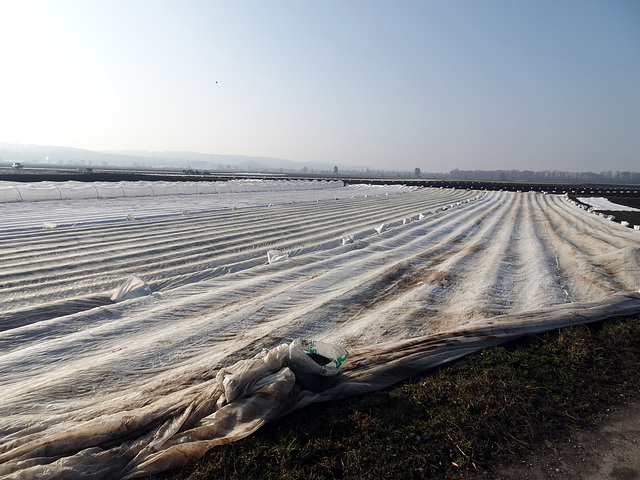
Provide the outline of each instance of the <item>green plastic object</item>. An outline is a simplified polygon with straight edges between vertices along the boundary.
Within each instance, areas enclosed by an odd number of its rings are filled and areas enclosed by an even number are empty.
[[[289,347],[289,367],[294,373],[307,374],[322,376],[332,376],[336,375],[348,356],[348,351],[342,346],[315,340],[298,338],[291,343]]]

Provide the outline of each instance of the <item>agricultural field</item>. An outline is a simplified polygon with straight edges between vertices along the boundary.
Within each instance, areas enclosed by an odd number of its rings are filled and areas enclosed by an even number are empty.
[[[97,478],[124,478],[162,471],[200,457],[207,449],[251,434],[266,422],[305,405],[383,388],[418,372],[511,338],[613,315],[640,313],[640,232],[588,212],[564,195],[393,186],[335,185],[330,188],[206,194],[0,203],[0,389],[0,476],[93,475]],[[288,344],[297,338],[309,338],[343,346],[350,352],[340,375],[325,385],[301,386],[287,366]],[[144,295],[114,303],[112,294],[134,274],[145,283]]]
[[[631,226],[640,228],[640,196],[623,196],[609,195],[606,197],[579,197],[573,196],[579,203],[591,208],[598,213],[608,217],[612,217],[617,223],[626,222]],[[595,207],[588,202],[594,203],[595,200]]]

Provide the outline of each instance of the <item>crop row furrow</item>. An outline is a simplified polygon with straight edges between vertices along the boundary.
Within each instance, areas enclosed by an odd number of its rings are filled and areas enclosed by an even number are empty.
[[[87,294],[88,290],[95,292],[114,287],[114,283],[122,280],[122,275],[133,272],[153,278],[160,283],[171,283],[170,279],[195,273],[200,277],[206,276],[207,271],[229,265],[240,263],[264,254],[261,248],[267,245],[294,248],[299,245],[308,245],[321,244],[336,236],[335,232],[341,228],[353,229],[364,228],[374,220],[378,221],[385,216],[408,213],[405,207],[394,207],[375,216],[358,216],[350,222],[345,222],[344,215],[339,215],[333,223],[302,220],[303,226],[298,228],[277,226],[269,227],[270,235],[253,233],[254,240],[250,242],[242,241],[249,232],[237,235],[241,241],[227,244],[215,249],[172,244],[172,251],[160,255],[158,251],[152,252],[143,257],[135,254],[124,255],[117,250],[108,258],[92,255],[88,261],[64,264],[50,265],[48,270],[34,270],[32,264],[25,268],[31,277],[20,279],[13,271],[7,272],[14,284],[6,283],[3,289],[9,300],[2,308],[8,308],[10,304],[19,299],[21,289],[36,286],[37,290],[31,288],[25,299],[31,301],[52,296],[63,299],[65,296]],[[316,228],[309,228],[308,224],[313,224]],[[118,272],[118,275],[110,275],[110,272]],[[417,206],[411,204],[408,208],[412,209]],[[167,277],[166,282],[161,279]]]
[[[57,241],[55,250],[51,248],[51,240],[44,246],[39,257],[32,247],[28,251],[29,262],[25,262],[24,251],[17,253],[13,259],[9,251],[5,253],[0,264],[6,271],[17,264],[27,271],[33,271],[37,262],[47,263],[52,256],[63,258],[70,257],[69,262],[81,257],[96,257],[105,252],[114,252],[127,248],[132,256],[141,253],[148,254],[150,249],[178,245],[183,242],[210,244],[222,232],[234,231],[238,235],[245,235],[247,230],[253,231],[258,235],[262,234],[261,229],[278,228],[282,224],[291,224],[295,222],[301,226],[348,217],[355,215],[364,216],[387,211],[390,216],[400,207],[393,204],[379,205],[362,206],[351,202],[346,205],[337,205],[333,209],[325,208],[306,211],[280,209],[275,212],[264,212],[258,217],[253,213],[249,219],[239,215],[222,222],[216,217],[203,217],[200,223],[195,225],[191,223],[185,225],[180,221],[170,223],[164,222],[156,228],[146,224],[140,224],[132,233],[129,228],[124,232],[110,232],[98,226],[92,238],[86,234],[73,233],[69,247]],[[416,194],[414,204],[417,209],[420,205],[420,198]],[[12,275],[19,273],[19,269],[12,268]],[[410,208],[410,204],[406,205],[401,204],[403,209]]]

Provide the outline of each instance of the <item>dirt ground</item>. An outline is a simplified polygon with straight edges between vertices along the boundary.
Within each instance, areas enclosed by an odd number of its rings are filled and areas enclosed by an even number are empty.
[[[589,480],[631,480],[640,479],[640,399],[612,408],[597,426],[588,430],[580,429],[574,431],[565,441],[549,442],[538,451],[512,464],[496,466],[478,477],[496,480],[526,479]]]

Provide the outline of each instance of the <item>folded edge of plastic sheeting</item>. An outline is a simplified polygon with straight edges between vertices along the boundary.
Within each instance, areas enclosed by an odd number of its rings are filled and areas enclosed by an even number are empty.
[[[151,289],[147,283],[136,275],[131,275],[121,286],[114,290],[110,298],[112,302],[117,303],[122,301],[140,297],[152,294]]]
[[[564,304],[540,310],[499,316],[475,321],[459,329],[405,340],[378,344],[349,350],[349,360],[335,378],[335,382],[320,392],[302,392],[295,410],[314,402],[335,400],[383,389],[433,368],[486,348],[502,344],[519,338],[577,325],[591,323],[615,317],[640,314],[640,294],[635,292],[614,293],[600,301]]]
[[[132,478],[160,472],[198,460],[210,448],[238,440],[249,435],[266,423],[313,402],[334,400],[385,388],[410,377],[479,350],[519,338],[573,325],[590,323],[613,317],[640,313],[640,293],[619,293],[596,302],[564,304],[542,310],[482,319],[455,330],[416,338],[350,349],[349,358],[340,371],[322,391],[314,392],[300,388],[287,364],[289,345],[281,345],[218,371],[216,377],[170,394],[142,407],[115,415],[102,416],[81,422],[71,430],[49,434],[43,432],[29,441],[0,451],[0,475],[9,478],[57,478],[61,477]]]
[[[290,410],[291,392],[295,385],[295,376],[286,365],[288,357],[288,345],[282,345],[218,371],[216,376],[208,380],[174,392],[143,406],[114,414],[104,415],[78,422],[74,427],[50,433],[41,432],[24,440],[5,445],[0,450],[0,477],[13,479],[32,478],[81,478],[104,479],[131,478],[164,471],[201,458],[205,452],[215,446],[236,441],[254,432],[267,422],[281,415],[284,410]]]

